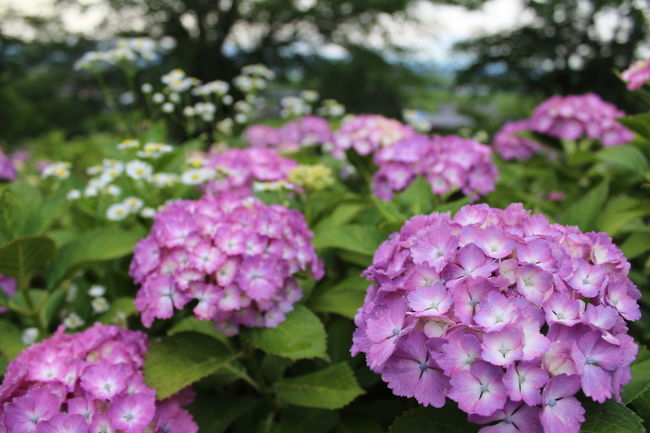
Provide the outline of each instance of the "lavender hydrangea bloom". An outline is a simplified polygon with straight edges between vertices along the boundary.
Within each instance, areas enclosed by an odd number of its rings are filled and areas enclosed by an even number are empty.
[[[605,147],[615,146],[629,142],[634,138],[632,132],[617,122],[616,118],[626,115],[613,105],[604,101],[598,96],[594,94],[586,94],[584,95],[554,96],[546,100],[535,109],[529,123],[531,130],[554,137],[567,140],[575,140],[585,137],[592,139],[599,139]]]
[[[264,147],[287,153],[295,152],[306,146],[320,145],[331,146],[334,139],[333,133],[327,120],[321,117],[308,115],[289,122],[284,125],[280,128],[264,125],[253,125],[245,131],[245,138],[253,147]]]
[[[77,433],[121,431],[127,433],[194,433],[198,432],[198,427],[188,412],[182,408],[193,400],[193,392],[188,389],[162,401],[156,401],[155,391],[145,385],[142,370],[148,342],[145,334],[97,323],[91,328],[79,334],[64,334],[62,327],[51,338],[29,347],[8,365],[0,391],[0,431],[16,433]]]
[[[0,148],[0,180],[5,180],[12,181],[16,179],[17,173],[12,160],[6,156]]]
[[[223,173],[223,177],[208,181],[203,187],[204,191],[209,194],[216,194],[223,191],[242,196],[251,195],[254,181],[268,182],[275,181],[286,181],[290,171],[298,165],[295,161],[281,156],[271,149],[254,148],[230,149],[223,152],[210,154],[204,167]]]
[[[139,242],[135,249],[129,273],[141,287],[136,298],[136,306],[142,313],[142,323],[149,327],[155,318],[170,318],[176,309],[181,309],[192,300],[199,301],[192,310],[198,319],[214,321],[217,328],[230,335],[237,333],[240,325],[255,327],[274,327],[283,321],[295,302],[301,298],[301,293],[293,274],[308,269],[317,280],[323,276],[323,262],[317,257],[311,242],[312,234],[300,212],[277,205],[266,205],[256,198],[224,193],[216,196],[205,195],[201,200],[172,202],[156,215],[150,235]]]
[[[421,405],[443,406],[448,396],[477,423],[496,423],[481,429],[482,433],[508,432],[578,433],[584,418],[584,410],[574,395],[580,391],[597,402],[620,397],[622,386],[630,380],[630,366],[639,349],[627,332],[626,320],[639,320],[640,310],[637,302],[641,294],[627,276],[631,265],[605,233],[582,233],[579,229],[551,223],[542,215],[532,215],[517,203],[501,211],[482,204],[463,206],[452,219],[450,213],[415,216],[406,222],[399,233],[394,233],[376,251],[372,265],[363,273],[372,283],[355,318],[352,353],[365,353],[368,366],[380,375],[397,396],[415,397]]]
[[[279,145],[281,141],[281,136],[278,128],[272,126],[260,124],[255,124],[247,128],[244,133],[244,138],[251,146],[276,149]]]
[[[378,115],[358,115],[344,123],[334,135],[334,144],[333,155],[338,158],[343,158],[345,150],[352,148],[361,155],[368,155],[373,153],[383,147],[390,146],[401,140],[405,139],[415,134],[415,130],[409,126],[403,124],[397,120]]]
[[[529,125],[527,120],[517,121],[506,122],[494,136],[493,143],[495,150],[504,160],[526,160],[531,158],[541,147],[540,143],[530,139],[519,136],[518,133],[529,130]]]
[[[9,297],[13,296],[17,289],[17,282],[14,278],[10,277],[0,274],[0,289]],[[8,310],[4,307],[0,307],[0,313]]]
[[[650,82],[650,58],[645,60],[641,60],[634,63],[626,70],[621,73],[621,77],[627,84],[627,88],[630,90],[635,90]]]
[[[490,159],[490,148],[470,139],[465,139],[455,135],[429,137],[417,134],[377,150],[374,155],[374,160],[379,168],[373,179],[373,191],[376,196],[384,200],[391,200],[393,192],[405,190],[418,175],[424,176],[429,181],[434,194],[443,194],[458,188],[466,195],[487,194],[494,189],[494,183],[498,173],[497,169]]]

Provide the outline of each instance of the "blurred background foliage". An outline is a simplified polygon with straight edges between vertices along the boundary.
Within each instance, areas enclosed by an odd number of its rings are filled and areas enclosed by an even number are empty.
[[[309,88],[319,91],[323,98],[334,98],[345,104],[350,112],[374,112],[398,117],[404,107],[469,116],[470,124],[492,132],[506,119],[524,117],[537,102],[554,93],[582,93],[592,90],[628,111],[638,111],[638,101],[633,99],[613,73],[627,66],[649,42],[648,4],[642,0],[586,0],[566,2],[561,0],[522,0],[522,25],[493,34],[477,33],[472,39],[454,43],[454,52],[462,61],[419,61],[411,47],[398,44],[395,23],[430,29],[432,25],[417,14],[422,3],[444,4],[472,10],[490,3],[486,0],[316,0],[96,0],[90,1],[55,0],[52,16],[30,16],[9,7],[2,10],[0,33],[0,144],[16,148],[27,140],[58,130],[66,139],[82,133],[111,130],[112,122],[102,111],[101,93],[92,75],[72,73],[72,64],[85,52],[117,36],[172,36],[178,44],[157,66],[140,73],[139,83],[177,66],[203,80],[232,78],[243,65],[258,62],[266,64],[279,73],[278,92]],[[103,18],[91,32],[79,33],[66,28],[64,17],[72,11],[79,13],[98,12]],[[118,80],[108,74],[107,81]]]

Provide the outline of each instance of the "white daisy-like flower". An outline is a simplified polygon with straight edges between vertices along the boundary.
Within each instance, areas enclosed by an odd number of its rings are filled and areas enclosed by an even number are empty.
[[[66,193],[66,198],[71,201],[73,201],[78,199],[81,197],[81,193],[79,190],[75,189],[68,191],[67,195]]]
[[[91,304],[93,311],[97,314],[105,312],[110,308],[110,305],[107,300],[103,297],[97,297],[91,301]]]
[[[89,295],[92,297],[100,297],[104,295],[106,291],[106,287],[102,285],[96,284],[92,284],[94,285],[91,285],[88,291]]]
[[[71,164],[68,162],[54,162],[47,167],[42,173],[42,178],[53,177],[60,179],[67,179],[70,175],[70,170]]]
[[[150,180],[153,185],[159,188],[162,188],[172,186],[176,182],[177,178],[176,174],[164,173],[157,173],[152,176]]]
[[[131,178],[136,180],[141,179],[148,179],[151,175],[153,170],[151,165],[139,160],[131,160],[126,165],[126,174]]]
[[[119,143],[118,143],[117,147],[119,150],[130,149],[139,147],[140,144],[138,140],[134,139],[126,139]]]
[[[153,90],[153,86],[149,83],[143,83],[141,87],[141,91],[146,94],[148,94],[152,92]]]
[[[38,337],[39,335],[39,331],[38,329],[34,327],[30,327],[23,330],[21,337],[21,340],[23,344],[28,346],[34,343]]]
[[[123,220],[129,215],[130,211],[129,207],[123,203],[118,203],[110,206],[107,211],[106,214],[107,219],[114,221]]]
[[[146,207],[142,209],[140,213],[141,217],[146,218],[153,218],[156,214],[156,210],[152,208],[148,207]]]
[[[214,176],[214,171],[209,169],[203,168],[197,168],[188,170],[182,174],[181,178],[181,182],[188,185],[195,185],[200,184],[208,180]]]
[[[119,196],[121,193],[121,188],[115,185],[111,184],[112,185],[108,185],[104,188],[104,192],[109,195],[115,197]]]
[[[163,94],[158,92],[152,95],[152,99],[154,103],[161,104],[165,101],[165,98]]]
[[[171,102],[167,102],[162,105],[162,111],[166,113],[170,113],[174,111],[174,106]]]
[[[142,200],[136,197],[128,197],[122,202],[127,205],[132,213],[135,213],[141,209],[143,205],[144,204]]]
[[[63,321],[63,325],[68,329],[74,329],[82,326],[86,323],[75,313],[70,313]]]
[[[88,185],[84,190],[84,196],[87,197],[94,197],[98,195],[99,193],[99,189],[96,187],[92,185]]]
[[[66,296],[65,298],[66,302],[71,302],[75,299],[78,292],[78,287],[76,284],[72,283],[67,287],[66,292]]]

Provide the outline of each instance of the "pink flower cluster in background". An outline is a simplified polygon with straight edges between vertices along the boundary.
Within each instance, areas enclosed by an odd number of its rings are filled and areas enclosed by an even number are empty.
[[[323,263],[316,255],[311,242],[312,235],[301,213],[278,205],[267,205],[252,197],[244,198],[224,193],[213,197],[205,195],[201,200],[172,202],[156,215],[150,235],[139,242],[135,249],[130,273],[141,286],[135,301],[144,325],[149,327],[155,318],[171,318],[175,309],[181,309],[192,300],[198,301],[193,310],[198,319],[214,321],[217,328],[229,335],[236,334],[240,325],[255,327],[274,327],[283,321],[295,302],[301,298],[301,291],[294,277],[297,272],[309,269],[317,280],[323,276]]]
[[[274,149],[280,152],[295,152],[303,147],[317,145],[331,145],[333,138],[333,134],[328,122],[326,119],[316,116],[309,115],[292,121],[279,128],[260,124],[250,126],[244,133],[246,141],[255,147],[264,147]]]
[[[626,70],[622,72],[621,77],[627,84],[627,88],[630,90],[635,90],[640,88],[645,84],[650,82],[650,59],[637,61],[633,64]]]
[[[79,334],[63,334],[63,328],[59,329],[54,336],[23,351],[7,368],[0,390],[0,431],[15,433],[87,433],[91,432],[158,433],[196,433],[198,428],[191,415],[181,407],[191,403],[194,393],[187,389],[165,400],[156,401],[155,391],[145,385],[142,371],[147,345],[146,334],[95,323],[93,327]]]
[[[521,132],[529,130],[529,125],[527,120],[516,121],[506,122],[502,127],[495,135],[493,141],[493,145],[496,152],[505,160],[525,160],[529,159],[537,152],[541,149],[541,144],[528,138],[517,135]]]
[[[605,147],[615,146],[629,142],[633,139],[633,134],[615,119],[626,115],[613,105],[604,101],[597,94],[586,94],[584,95],[555,96],[546,100],[535,109],[529,123],[531,130],[540,133],[567,140],[575,140],[585,137],[600,140]]]
[[[627,332],[626,321],[639,320],[640,310],[637,301],[641,294],[627,276],[630,266],[621,252],[604,233],[581,233],[578,228],[552,224],[542,215],[531,215],[518,203],[501,210],[481,204],[464,206],[452,219],[449,213],[415,216],[379,247],[365,275],[372,282],[363,305],[357,313],[352,353],[365,352],[368,366],[380,375],[396,395],[416,398],[421,405],[443,406],[448,396],[477,423],[498,422],[481,432],[513,432],[512,423],[526,433],[578,433],[584,418],[584,409],[574,395],[582,390],[586,396],[598,402],[618,397],[622,387],[631,379],[630,366],[639,349]]]
[[[227,191],[235,195],[246,196],[251,194],[254,181],[268,182],[286,180],[289,173],[298,164],[294,161],[281,156],[271,149],[253,147],[242,149],[230,149],[223,152],[209,154],[204,166],[209,169],[219,170],[224,176],[209,181],[203,185],[204,191],[209,194],[215,194],[220,192]]]
[[[345,122],[334,135],[334,142],[333,155],[338,158],[344,157],[346,150],[352,148],[361,155],[368,155],[373,153],[381,148],[390,146],[400,141],[415,135],[414,129],[396,120],[379,115],[367,114],[369,115],[358,115]]]
[[[17,173],[15,168],[14,163],[10,158],[6,156],[4,152],[0,148],[0,180],[5,180],[12,181],[16,179]]]
[[[397,142],[390,146],[379,148],[374,155],[374,160],[379,168],[373,179],[373,190],[375,195],[384,200],[390,200],[394,192],[406,189],[418,175],[424,176],[430,184],[435,194],[444,194],[456,188],[460,189],[465,195],[486,194],[494,189],[494,182],[499,172],[491,160],[491,149],[474,140],[462,138],[454,135],[429,137],[425,135],[417,134]]]
[[[0,289],[9,297],[13,296],[17,289],[17,283],[15,279],[4,275],[0,274]],[[7,311],[5,307],[0,307],[0,312],[4,312]]]

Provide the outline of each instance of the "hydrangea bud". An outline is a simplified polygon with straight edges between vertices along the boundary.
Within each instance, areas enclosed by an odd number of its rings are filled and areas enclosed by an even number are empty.
[[[626,70],[621,73],[621,77],[627,84],[627,88],[630,90],[635,90],[640,88],[646,83],[650,82],[650,59],[637,61]]]
[[[582,233],[578,228],[552,224],[543,215],[532,215],[517,203],[501,211],[483,204],[463,206],[452,219],[449,213],[414,216],[376,250],[372,265],[363,273],[372,283],[355,319],[352,354],[365,353],[368,366],[380,375],[396,395],[415,398],[421,405],[442,407],[448,398],[457,402],[473,421],[482,424],[498,421],[503,428],[485,427],[481,432],[516,431],[506,427],[516,419],[527,426],[518,431],[578,433],[584,418],[584,409],[574,395],[580,391],[598,403],[614,397],[619,401],[621,388],[631,379],[630,366],[639,349],[628,334],[627,321],[639,320],[640,310],[637,301],[642,295],[628,277],[630,264],[605,233]]]
[[[317,280],[323,276],[323,262],[317,257],[311,242],[312,235],[301,213],[278,205],[267,205],[252,197],[242,198],[229,192],[214,196],[207,195],[196,201],[174,201],[156,214],[151,233],[136,246],[130,272],[140,287],[135,302],[142,315],[142,323],[149,327],[155,318],[171,318],[175,309],[181,309],[192,300],[198,301],[192,310],[198,319],[214,321],[217,329],[229,335],[236,334],[240,325],[255,327],[274,327],[283,321],[286,313],[292,310],[295,302],[301,298],[301,291],[295,278],[296,273],[309,270]]]
[[[39,433],[62,432],[78,433],[95,432],[162,433],[195,433],[199,430],[191,416],[183,407],[193,400],[193,392],[189,388],[161,401],[156,401],[156,392],[145,384],[142,369],[148,342],[145,334],[102,324],[96,324],[91,328],[79,334],[64,334],[62,327],[50,338],[27,348],[8,365],[0,390],[0,431],[16,433]]]

